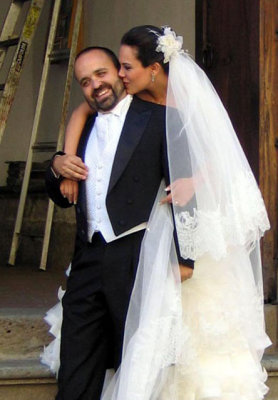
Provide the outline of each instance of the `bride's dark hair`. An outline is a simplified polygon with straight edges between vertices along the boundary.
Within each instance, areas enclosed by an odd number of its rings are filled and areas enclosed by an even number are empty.
[[[136,48],[137,52],[137,59],[141,62],[144,67],[146,67],[156,62],[160,64],[167,76],[169,72],[169,63],[164,63],[164,54],[161,52],[157,52],[156,49],[158,45],[157,40],[159,36],[163,35],[163,30],[155,26],[149,25],[143,25],[132,28],[124,34],[121,40],[121,45],[126,45],[131,46]]]

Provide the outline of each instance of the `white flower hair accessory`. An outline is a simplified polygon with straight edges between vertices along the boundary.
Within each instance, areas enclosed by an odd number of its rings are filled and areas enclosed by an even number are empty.
[[[164,63],[170,62],[170,58],[174,55],[178,55],[176,54],[183,52],[182,48],[183,42],[183,37],[181,36],[177,36],[175,32],[169,27],[165,27],[163,28],[164,34],[160,36],[159,36],[157,41],[158,45],[156,49],[157,52],[163,52],[164,54]]]

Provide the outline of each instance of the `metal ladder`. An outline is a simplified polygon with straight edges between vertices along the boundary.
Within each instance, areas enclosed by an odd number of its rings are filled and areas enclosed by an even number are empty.
[[[30,178],[33,158],[33,153],[39,151],[45,151],[45,143],[41,144],[36,142],[38,134],[38,128],[42,109],[48,74],[51,62],[53,62],[53,49],[59,14],[62,0],[55,0],[53,10],[47,45],[39,92],[33,125],[28,152],[23,181],[20,196],[15,225],[9,257],[8,264],[14,265],[19,244],[24,211]],[[74,68],[74,61],[77,49],[78,40],[81,17],[83,4],[83,0],[75,0],[74,5],[74,21],[72,33],[71,46],[68,63],[67,74],[65,84],[60,122],[56,148],[57,150],[61,149],[63,145],[65,125],[69,104],[71,87]],[[46,265],[54,208],[54,203],[49,199],[44,235],[40,265],[40,270],[46,270]]]
[[[0,90],[3,91],[0,103],[0,144],[2,139],[11,107],[15,97],[20,78],[34,35],[45,0],[12,0],[8,13],[6,17],[0,37],[0,70],[4,62],[9,47],[18,45],[17,46],[5,83],[0,85]],[[14,34],[15,28],[22,11],[23,4],[30,1],[28,13],[25,20],[20,37]]]

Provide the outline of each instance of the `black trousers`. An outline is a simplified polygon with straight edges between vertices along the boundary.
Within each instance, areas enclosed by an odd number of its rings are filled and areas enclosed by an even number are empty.
[[[63,299],[63,320],[61,336],[61,364],[58,379],[58,392],[56,400],[99,400],[101,393],[106,369],[112,367],[117,369],[121,361],[121,357],[125,320],[139,258],[140,249],[144,231],[140,231],[107,244],[100,234],[95,234],[92,241],[80,249],[73,258],[71,271],[67,284],[67,289]]]

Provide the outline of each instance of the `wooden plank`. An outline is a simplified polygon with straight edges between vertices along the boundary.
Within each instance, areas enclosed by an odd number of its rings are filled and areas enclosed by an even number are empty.
[[[18,87],[22,71],[29,52],[33,37],[34,36],[45,0],[32,0],[23,28],[20,38],[8,75],[0,103],[0,142],[1,142],[6,125],[9,113],[15,97],[16,91]]]
[[[68,48],[71,48],[72,44],[72,38],[73,34],[75,17],[77,10],[78,2],[82,2],[84,0],[73,0],[73,9],[71,17],[69,32],[68,39]],[[84,45],[84,25],[83,20],[84,14],[83,9],[81,14],[80,21],[80,26],[79,30],[77,48],[76,53],[83,49]]]
[[[21,8],[22,10],[22,5],[17,2],[12,2],[8,11],[1,33],[0,37],[0,41],[6,40],[8,38],[12,37],[16,23],[20,14]],[[7,50],[7,48],[3,48],[1,49],[0,50],[0,68],[2,67],[5,57]]]
[[[70,93],[74,71],[74,67],[75,57],[77,51],[79,32],[81,20],[83,5],[83,0],[78,0],[76,9],[74,15],[74,28],[72,32],[72,38],[69,61],[63,98],[61,117],[58,136],[57,146],[57,150],[61,150],[63,146],[64,140],[64,134],[66,126],[66,121],[69,105],[70,97]]]
[[[260,5],[260,124],[259,147],[259,163],[260,185],[269,215],[269,217],[272,228],[265,236],[262,243],[262,256],[264,272],[265,291],[269,300],[277,299],[277,251],[277,245],[278,237],[277,233],[278,217],[278,170],[277,149],[275,146],[275,141],[278,136],[278,37],[278,0],[261,0]]]

